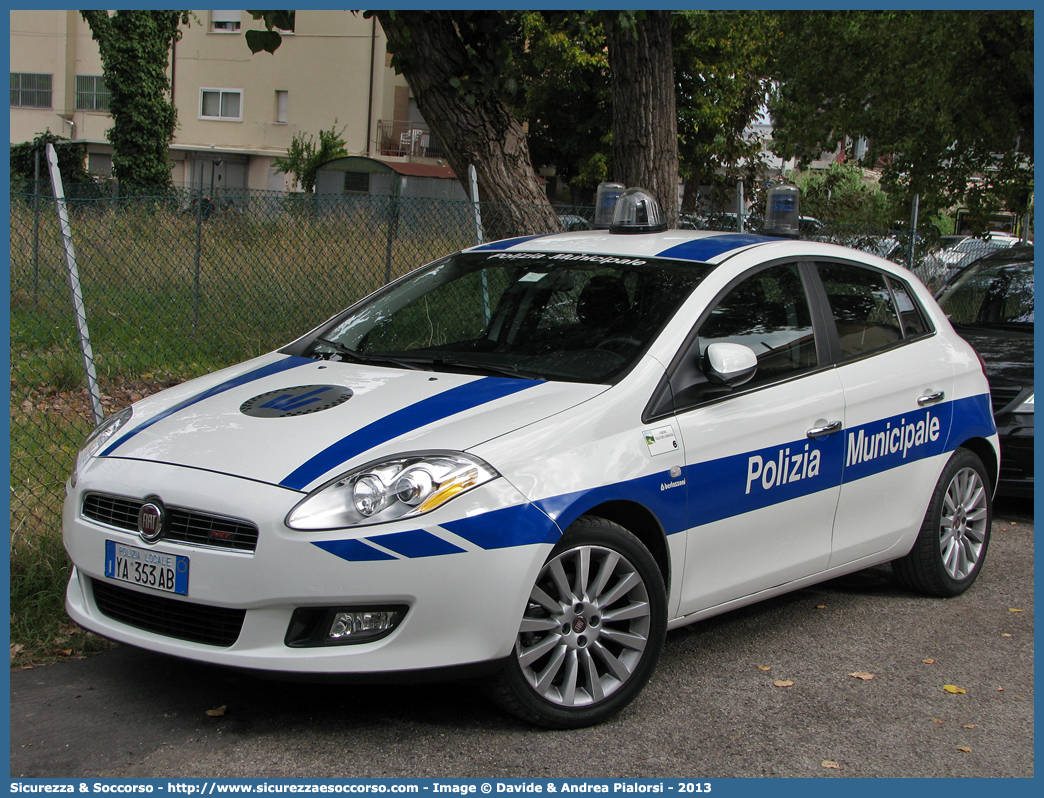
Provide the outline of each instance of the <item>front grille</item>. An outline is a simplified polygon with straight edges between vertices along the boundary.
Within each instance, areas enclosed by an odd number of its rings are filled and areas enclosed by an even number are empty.
[[[174,638],[213,646],[228,647],[236,643],[247,611],[203,605],[130,590],[101,580],[91,579],[94,600],[100,612],[109,618],[139,629]]]
[[[1021,386],[995,386],[991,385],[991,398],[992,410],[995,416],[1002,411],[1015,401],[1022,390]]]
[[[163,540],[188,543],[194,545],[254,552],[257,546],[258,528],[249,522],[176,507],[167,507],[170,519],[163,536]],[[84,496],[82,511],[84,517],[105,525],[130,532],[137,532],[137,518],[144,501],[116,496],[94,493]]]

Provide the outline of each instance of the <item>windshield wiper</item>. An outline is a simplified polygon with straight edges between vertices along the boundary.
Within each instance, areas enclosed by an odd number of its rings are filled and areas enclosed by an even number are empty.
[[[502,375],[519,379],[540,379],[539,375],[529,372],[523,372],[518,367],[510,365],[492,364],[484,362],[478,362],[464,361],[454,358],[439,357],[431,359],[435,366],[443,365],[455,368],[461,368],[476,371],[481,373]]]
[[[409,360],[385,356],[364,354],[352,349],[337,342],[317,336],[316,342],[334,349],[337,353],[356,363],[377,364],[389,364],[403,368],[414,370],[423,370],[424,366],[417,362]]]

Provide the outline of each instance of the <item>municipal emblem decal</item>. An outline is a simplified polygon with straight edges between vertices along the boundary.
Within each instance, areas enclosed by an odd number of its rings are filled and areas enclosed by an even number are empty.
[[[342,404],[353,396],[352,390],[343,386],[321,385],[310,385],[282,389],[265,393],[249,399],[240,406],[240,412],[252,417],[267,418],[278,418],[303,415],[329,409]]]

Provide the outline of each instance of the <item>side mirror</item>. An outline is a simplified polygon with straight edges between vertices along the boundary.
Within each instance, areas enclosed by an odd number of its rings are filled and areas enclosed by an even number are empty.
[[[735,387],[742,385],[753,377],[757,369],[757,357],[754,351],[745,345],[732,343],[712,343],[707,348],[700,368],[711,383]]]

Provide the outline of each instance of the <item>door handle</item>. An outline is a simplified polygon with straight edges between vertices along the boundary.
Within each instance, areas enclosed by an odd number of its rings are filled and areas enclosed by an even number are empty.
[[[945,393],[942,391],[936,391],[924,395],[918,398],[917,403],[920,407],[923,407],[940,402],[945,398]]]
[[[810,429],[806,431],[806,436],[810,438],[815,438],[831,434],[842,429],[843,425],[842,421],[832,421]]]

